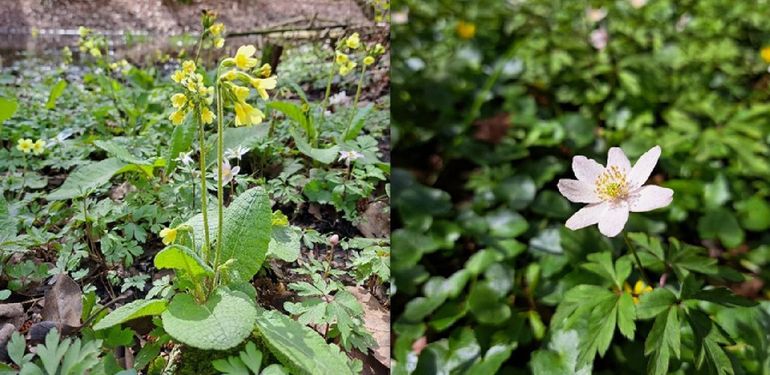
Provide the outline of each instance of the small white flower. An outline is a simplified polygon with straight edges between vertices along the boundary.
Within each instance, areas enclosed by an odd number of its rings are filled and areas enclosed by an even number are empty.
[[[675,25],[675,28],[677,32],[681,32],[685,30],[692,20],[692,16],[688,15],[690,14],[685,13],[678,19]]]
[[[233,181],[238,174],[240,170],[239,166],[232,167],[229,162],[229,161],[225,159],[222,166],[223,185],[226,185]],[[214,178],[218,180],[218,170],[214,170]]]
[[[631,6],[637,9],[644,7],[647,3],[647,0],[629,0]]]
[[[573,158],[572,167],[577,179],[561,179],[558,183],[559,192],[572,202],[588,204],[569,218],[565,226],[573,231],[598,223],[599,231],[605,236],[614,237],[620,233],[628,220],[629,212],[644,212],[668,206],[672,202],[673,190],[654,185],[641,186],[647,181],[659,158],[661,151],[660,146],[655,146],[641,156],[633,168],[624,152],[618,147],[610,147],[606,168],[595,161],[579,155]]]
[[[607,15],[608,13],[606,9],[602,8],[594,9],[596,8],[588,8],[585,13],[587,18],[590,22],[595,23],[599,22],[604,19]]]
[[[590,42],[593,47],[598,50],[603,50],[607,46],[609,39],[609,35],[605,27],[601,27],[591,32],[590,37]]]
[[[359,159],[364,157],[364,155],[356,151],[340,151],[339,153],[340,155],[338,160],[340,161],[344,161],[346,166],[350,166],[351,162],[352,162]]]
[[[176,160],[182,164],[187,167],[194,163],[193,159],[191,157],[193,151],[192,150],[186,153],[184,152],[180,152],[177,157]]]
[[[237,159],[239,160],[250,150],[240,145],[233,149],[229,149],[225,150],[224,156],[228,159]]]
[[[351,99],[347,96],[345,91],[342,91],[332,96],[329,99],[329,104],[333,106],[344,104],[348,103]]]

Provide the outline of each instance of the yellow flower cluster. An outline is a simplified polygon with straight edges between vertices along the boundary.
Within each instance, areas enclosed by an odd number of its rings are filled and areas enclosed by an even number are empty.
[[[252,56],[257,52],[253,44],[239,47],[235,56],[224,60],[222,65],[236,67],[219,76],[227,95],[234,102],[235,118],[235,126],[260,124],[264,119],[264,113],[247,102],[251,92],[249,85],[255,89],[262,100],[269,100],[268,90],[273,90],[277,85],[277,76],[271,76],[272,70],[269,64],[265,64],[257,68],[258,60]]]
[[[38,155],[42,154],[45,150],[45,140],[39,139],[33,143],[32,139],[27,139],[21,138],[23,139],[19,139],[16,147],[18,150],[26,154],[31,153]]]
[[[358,64],[353,60],[349,54],[351,54],[363,47],[364,55],[362,62],[365,66],[369,66],[375,63],[377,57],[385,53],[385,48],[379,43],[374,45],[364,46],[361,44],[359,33],[354,33],[342,40],[335,52],[335,62],[339,68],[338,73],[344,77],[354,70]]]
[[[114,62],[109,65],[110,69],[114,72],[118,72],[123,73],[127,72],[131,67],[127,60],[123,59],[117,62]]]
[[[225,31],[225,27],[223,23],[216,23],[208,28],[208,32],[210,33],[213,38],[212,42],[215,48],[223,48],[225,40],[223,37]]]
[[[189,60],[182,63],[182,69],[175,71],[172,75],[172,80],[180,85],[185,89],[186,93],[176,93],[171,98],[172,105],[176,110],[169,116],[169,120],[175,125],[181,124],[189,111],[199,114],[201,121],[205,124],[209,124],[213,123],[215,116],[209,107],[213,103],[214,97],[214,88],[205,85],[203,76],[196,72],[196,67],[195,62]]]
[[[79,29],[80,40],[79,41],[79,50],[84,53],[86,52],[90,53],[93,57],[98,58],[102,56],[101,48],[104,44],[104,41],[98,37],[94,37],[91,30],[85,27],[81,26]]]

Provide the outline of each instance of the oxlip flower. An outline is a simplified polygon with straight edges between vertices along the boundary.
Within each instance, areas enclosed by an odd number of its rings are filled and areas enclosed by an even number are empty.
[[[19,138],[16,148],[20,151],[26,154],[32,152],[34,142],[30,139],[22,139],[24,138],[20,139]]]
[[[558,183],[559,192],[572,202],[588,204],[569,218],[566,223],[567,228],[575,230],[597,224],[601,233],[608,237],[615,237],[622,231],[628,219],[629,212],[644,212],[668,206],[673,199],[673,190],[654,185],[644,185],[658,161],[661,151],[660,146],[655,146],[642,155],[632,168],[629,159],[619,147],[610,148],[606,167],[591,159],[578,155],[573,158],[572,167],[577,179],[561,179]]]
[[[348,37],[345,42],[345,44],[348,48],[353,49],[358,49],[360,45],[360,40],[359,35],[358,33],[354,33]]]
[[[36,155],[41,155],[45,150],[45,146],[46,142],[42,139],[38,139],[32,146],[32,152]]]
[[[250,80],[251,85],[255,88],[260,96],[264,100],[269,100],[269,95],[267,91],[268,90],[276,89],[275,88],[277,84],[277,79],[276,75],[271,77],[262,79],[258,78],[254,78]]]
[[[164,245],[168,245],[174,242],[176,238],[177,234],[177,229],[175,228],[164,228],[159,233],[161,237],[162,241]]]
[[[239,47],[234,58],[234,62],[239,69],[246,70],[250,68],[254,67],[258,64],[258,60],[252,57],[256,53],[256,48],[252,45],[247,45]]]

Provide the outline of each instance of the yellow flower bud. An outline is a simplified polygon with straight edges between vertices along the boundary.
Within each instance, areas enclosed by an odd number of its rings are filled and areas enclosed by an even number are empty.
[[[366,56],[363,61],[364,65],[368,65],[366,66],[372,65],[375,61],[374,57],[370,56]]]

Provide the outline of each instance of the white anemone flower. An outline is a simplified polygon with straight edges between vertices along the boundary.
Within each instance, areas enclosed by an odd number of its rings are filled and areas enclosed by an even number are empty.
[[[642,155],[632,168],[629,159],[619,147],[610,147],[606,168],[594,160],[578,155],[573,158],[572,168],[578,180],[562,179],[557,183],[560,193],[572,202],[588,204],[569,218],[566,223],[567,228],[575,230],[597,224],[601,233],[608,237],[615,237],[622,231],[628,219],[629,212],[644,212],[668,206],[672,202],[673,190],[654,185],[644,185],[658,161],[661,151],[660,146],[655,146]]]
[[[225,150],[224,155],[226,158],[231,159],[237,159],[239,160],[250,150],[240,145],[233,149],[229,149]]]
[[[238,174],[240,170],[239,166],[232,167],[228,160],[224,159],[222,167],[223,186],[228,184],[235,179]],[[215,169],[214,174],[214,178],[218,180],[218,171],[219,170]]]
[[[350,98],[347,96],[345,91],[343,91],[331,96],[329,99],[329,104],[333,106],[342,105],[346,104],[350,102]]]
[[[193,158],[192,160],[191,155],[193,151],[192,150],[186,153],[182,152],[179,153],[177,158],[175,159],[185,166],[188,167],[194,163]]]
[[[605,27],[601,27],[591,32],[590,37],[590,44],[596,49],[600,51],[606,48],[609,41],[609,33]]]
[[[344,161],[346,166],[349,167],[351,163],[352,162],[359,159],[364,157],[364,155],[356,151],[339,151],[339,161]]]

